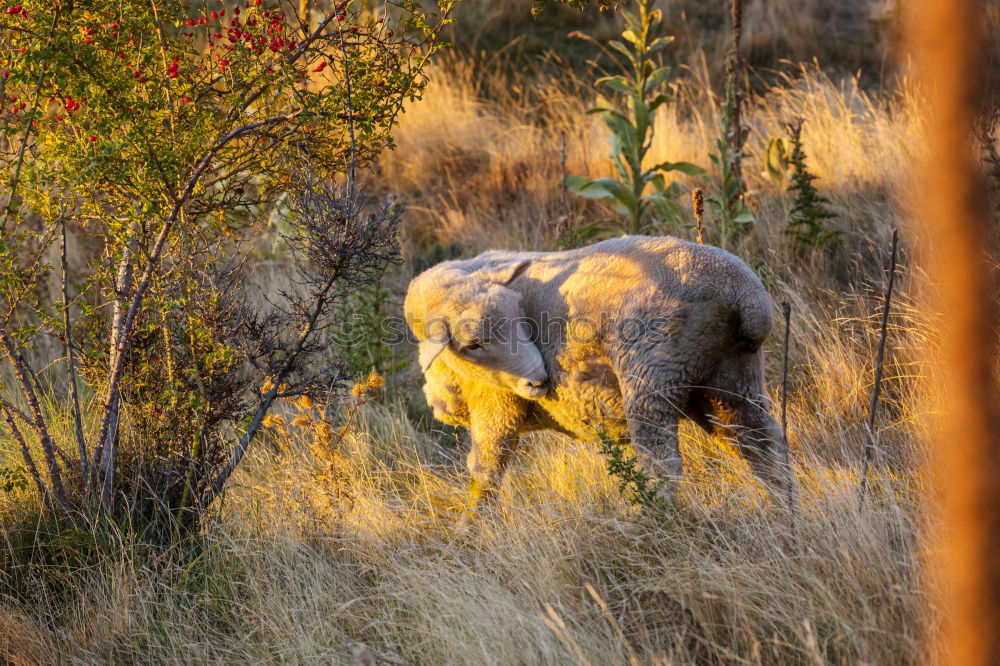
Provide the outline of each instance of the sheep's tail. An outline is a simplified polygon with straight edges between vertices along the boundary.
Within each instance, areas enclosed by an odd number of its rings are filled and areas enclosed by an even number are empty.
[[[741,348],[748,352],[756,352],[761,346],[771,331],[772,325],[772,306],[762,284],[758,281],[754,288],[748,288],[741,290],[735,306],[737,319],[736,335],[737,341]]]

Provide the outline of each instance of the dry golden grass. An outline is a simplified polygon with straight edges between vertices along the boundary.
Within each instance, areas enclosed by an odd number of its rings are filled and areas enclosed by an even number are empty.
[[[873,502],[859,508],[856,467],[829,465],[802,453],[797,460],[803,512],[797,521],[770,507],[742,464],[716,444],[685,430],[689,477],[675,515],[643,519],[618,493],[593,446],[554,436],[533,436],[515,467],[498,511],[471,521],[463,514],[464,486],[460,469],[441,452],[439,441],[414,429],[395,406],[367,409],[361,432],[343,451],[351,464],[338,485],[317,476],[323,472],[300,441],[278,456],[259,448],[246,466],[217,521],[206,528],[201,555],[194,560],[146,562],[124,557],[92,573],[78,572],[72,578],[85,588],[53,628],[6,604],[7,649],[29,661],[54,662],[57,654],[78,661],[138,661],[183,663],[271,661],[347,662],[351,644],[362,641],[380,654],[413,664],[594,663],[688,663],[705,659],[731,663],[902,663],[918,659],[921,606],[918,526],[913,509],[922,487],[909,474],[880,474]]]
[[[96,566],[48,572],[66,578],[75,592],[64,599],[43,596],[28,604],[0,597],[0,656],[19,663],[225,663],[244,662],[351,663],[351,646],[360,642],[391,663],[437,664],[798,663],[914,663],[922,660],[924,619],[937,617],[922,593],[928,557],[920,504],[927,489],[917,470],[929,436],[927,414],[936,408],[930,317],[913,306],[922,277],[906,256],[891,334],[873,497],[863,505],[856,494],[863,428],[872,382],[881,258],[893,226],[907,226],[894,207],[902,173],[921,145],[913,98],[872,99],[851,82],[837,84],[807,67],[757,99],[746,113],[751,132],[746,170],[758,219],[756,231],[732,249],[761,267],[772,298],[794,305],[789,421],[802,509],[797,519],[769,505],[744,464],[724,446],[685,426],[681,432],[688,476],[674,514],[644,518],[621,497],[594,445],[547,434],[530,436],[512,466],[499,509],[474,519],[465,513],[464,453],[452,435],[422,429],[400,404],[366,406],[358,432],[347,439],[338,475],[309,452],[306,428],[276,448],[261,443],[249,455],[217,514],[205,527],[197,549],[148,557],[126,544]],[[572,80],[549,80],[526,91],[497,73],[477,82],[470,67],[456,61],[434,73],[426,100],[409,109],[396,136],[398,149],[379,165],[378,183],[403,193],[409,204],[406,266],[389,281],[401,292],[416,260],[435,244],[455,244],[466,254],[492,247],[549,249],[562,228],[598,212],[568,198],[559,186],[564,145],[568,173],[609,174],[606,131],[586,110]],[[831,198],[845,242],[831,251],[796,249],[782,232],[789,200],[779,187],[760,176],[762,147],[794,115],[806,118],[803,140],[820,187]],[[705,165],[716,134],[717,103],[692,76],[678,85],[679,102],[661,113],[652,159],[689,160]],[[767,347],[772,394],[780,374],[776,335]],[[510,91],[488,103],[478,93],[484,88]]]

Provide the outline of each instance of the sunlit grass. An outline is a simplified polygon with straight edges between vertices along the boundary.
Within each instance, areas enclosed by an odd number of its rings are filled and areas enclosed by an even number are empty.
[[[268,662],[350,663],[351,645],[360,642],[393,661],[420,664],[698,663],[903,663],[921,660],[925,605],[921,459],[937,403],[931,318],[915,306],[922,282],[906,253],[893,317],[871,498],[859,501],[858,478],[873,371],[881,252],[893,226],[906,226],[890,195],[919,143],[910,96],[873,100],[852,82],[836,83],[809,67],[760,98],[746,114],[751,133],[746,171],[757,216],[756,231],[733,249],[758,266],[773,299],[793,304],[789,425],[801,506],[798,517],[774,506],[731,448],[685,425],[680,432],[686,475],[674,513],[644,516],[620,494],[595,444],[551,434],[525,436],[495,508],[477,516],[469,512],[464,443],[410,418],[402,400],[361,409],[358,428],[342,442],[337,472],[310,451],[311,430],[291,426],[285,439],[274,430],[253,448],[196,542],[149,556],[123,536],[88,566],[57,563],[31,573],[40,593],[29,600],[0,596],[0,658],[22,663],[99,662],[199,663]],[[397,136],[398,149],[381,163],[376,183],[403,192],[409,205],[406,254],[413,260],[430,245],[455,243],[466,254],[494,247],[550,249],[564,218],[598,213],[569,199],[559,186],[564,143],[568,173],[607,175],[607,135],[569,80],[542,82],[530,95],[510,84],[510,97],[485,103],[461,62],[433,74],[426,100],[408,110]],[[783,233],[788,201],[780,186],[762,178],[761,149],[796,114],[806,118],[803,137],[818,183],[831,196],[846,242],[830,251],[796,248]],[[708,163],[719,108],[692,78],[678,89],[680,101],[661,117],[653,158]],[[777,405],[781,343],[772,335],[766,353],[771,392]],[[260,283],[276,290],[287,283],[279,258],[265,263]],[[16,517],[29,502],[18,493],[0,496],[5,517]],[[73,595],[56,599],[44,591],[54,575],[72,583]],[[398,300],[413,269],[412,260],[388,278]],[[407,392],[419,392],[419,378],[411,367]],[[69,416],[57,420],[69,442]]]

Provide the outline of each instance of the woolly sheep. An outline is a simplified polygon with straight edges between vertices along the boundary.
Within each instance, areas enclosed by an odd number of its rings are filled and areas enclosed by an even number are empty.
[[[792,481],[786,447],[766,398],[761,345],[771,329],[771,304],[760,280],[741,259],[720,249],[667,237],[630,236],[613,239],[580,249],[557,252],[490,251],[471,259],[440,263],[411,281],[404,306],[408,324],[417,338],[426,399],[439,420],[469,428],[473,444],[468,459],[475,499],[488,500],[494,495],[523,432],[550,428],[584,439],[596,440],[598,433],[633,445],[640,468],[662,481],[666,495],[682,472],[677,433],[678,418],[685,415],[710,432],[730,436],[771,493],[791,493]]]

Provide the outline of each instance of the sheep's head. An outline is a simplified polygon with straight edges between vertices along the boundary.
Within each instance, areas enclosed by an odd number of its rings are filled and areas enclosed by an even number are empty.
[[[405,306],[407,321],[420,342],[419,357],[422,370],[426,373],[433,363],[445,363],[454,373],[475,378],[484,383],[511,391],[531,400],[546,394],[548,377],[540,351],[532,340],[531,329],[524,315],[521,294],[510,286],[531,263],[527,260],[498,271],[478,271],[471,274],[448,268],[434,269],[414,279],[409,288]]]

